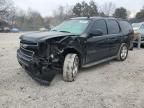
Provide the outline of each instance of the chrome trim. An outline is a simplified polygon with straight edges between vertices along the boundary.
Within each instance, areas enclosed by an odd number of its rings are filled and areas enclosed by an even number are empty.
[[[32,60],[34,53],[33,51],[28,50],[21,47],[19,50],[19,52],[20,54],[18,54],[20,57],[29,61],[27,58],[25,58],[20,55],[21,54],[27,57],[31,59],[29,60]],[[33,54],[30,56],[22,52],[21,49],[22,49],[31,53]]]
[[[32,55],[34,55],[34,51],[28,50],[23,48],[23,47],[19,47],[26,51],[33,53]]]
[[[20,50],[20,53],[27,57],[31,58],[32,57],[33,57],[33,53],[32,56],[27,55],[25,54]]]
[[[22,56],[18,53],[17,54],[20,59],[23,59],[29,62],[33,59],[28,59]]]
[[[29,65],[20,59],[18,59],[18,61],[26,66],[30,66]]]
[[[34,45],[31,43],[26,43],[20,42],[20,47],[26,48],[30,46],[33,47],[38,47],[39,45],[37,42],[36,45]]]
[[[37,44],[32,46],[38,46],[38,41],[37,43],[33,43],[29,41],[20,41],[20,43],[25,44],[32,45],[33,44]],[[28,42],[28,43],[27,44],[27,42]]]

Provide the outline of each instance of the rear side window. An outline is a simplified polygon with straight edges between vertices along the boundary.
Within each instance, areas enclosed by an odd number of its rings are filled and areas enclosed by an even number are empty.
[[[108,29],[108,33],[111,34],[116,34],[120,32],[120,29],[117,21],[113,20],[108,20],[107,23]]]
[[[125,33],[131,33],[129,32],[133,31],[133,29],[131,25],[131,24],[126,21],[121,21],[119,22],[120,24],[121,30]]]
[[[94,24],[91,29],[92,30],[101,30],[105,36],[106,33],[107,35],[107,29],[106,24],[104,20],[97,20],[97,22],[96,20]]]

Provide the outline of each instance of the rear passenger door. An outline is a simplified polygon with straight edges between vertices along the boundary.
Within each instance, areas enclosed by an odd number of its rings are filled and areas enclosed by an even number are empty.
[[[119,49],[121,42],[122,35],[123,35],[120,29],[119,22],[118,24],[117,20],[113,19],[108,19],[107,21],[108,33],[108,37],[109,51],[109,56],[115,56],[117,53]]]

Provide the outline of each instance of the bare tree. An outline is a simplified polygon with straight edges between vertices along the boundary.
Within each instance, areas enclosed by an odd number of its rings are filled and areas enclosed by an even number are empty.
[[[17,27],[24,31],[37,30],[39,30],[39,28],[44,27],[44,20],[40,13],[34,10],[30,9],[26,10],[28,11],[19,10],[19,12],[17,12],[15,20],[15,23],[16,27]]]
[[[4,13],[6,12],[8,7],[7,8],[7,4],[5,0],[0,0],[0,15],[6,14]]]
[[[12,1],[8,0],[0,0],[0,19],[1,19],[8,16],[10,13],[10,11],[13,6],[13,5]]]
[[[74,7],[71,7],[67,5],[68,6],[60,6],[55,10],[53,12],[53,18],[50,18],[51,21],[49,22],[53,25],[56,25],[67,19],[71,18],[73,15],[73,13],[72,8]]]
[[[15,23],[17,13],[16,10],[16,6],[15,8],[14,6],[10,8],[8,12],[6,17],[5,18],[12,27],[14,27],[16,22]]]
[[[37,30],[42,27],[43,27],[44,23],[43,22],[43,18],[39,12],[31,9],[28,9],[28,11],[26,17],[26,22],[29,29],[33,30]]]
[[[65,19],[68,19],[73,17],[74,16],[73,11],[73,6],[66,5],[65,8]]]
[[[15,20],[16,24],[16,27],[20,28],[21,30],[25,30],[26,27],[27,29],[27,16],[25,11],[20,9],[18,9],[17,12]]]
[[[112,15],[114,12],[116,7],[115,4],[112,3],[112,2],[108,2],[106,3],[101,7],[101,11],[107,16],[112,16]]]

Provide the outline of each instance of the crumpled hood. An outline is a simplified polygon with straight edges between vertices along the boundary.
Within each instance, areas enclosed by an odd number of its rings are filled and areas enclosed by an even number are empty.
[[[22,40],[36,42],[43,41],[44,40],[53,38],[57,37],[66,36],[72,36],[75,34],[68,33],[58,32],[52,31],[49,31],[45,32],[35,32],[22,35],[20,38]]]

